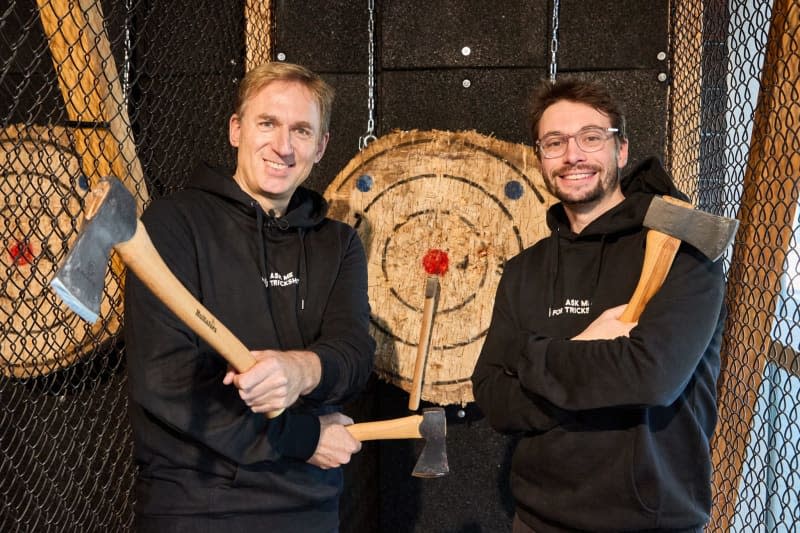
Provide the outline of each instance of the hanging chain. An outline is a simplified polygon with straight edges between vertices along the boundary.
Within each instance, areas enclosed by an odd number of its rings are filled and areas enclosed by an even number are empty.
[[[125,0],[125,15],[124,38],[124,55],[122,68],[121,83],[123,90],[123,100],[120,104],[127,108],[131,91],[132,82],[131,77],[133,54],[133,48],[131,26],[132,26],[133,10],[132,0]]]
[[[374,96],[374,15],[375,10],[374,5],[374,0],[368,0],[368,11],[369,15],[368,24],[368,71],[367,76],[368,80],[368,97],[367,101],[368,113],[367,128],[365,134],[359,138],[359,150],[363,150],[368,144],[376,139],[374,132],[375,125],[374,114],[375,103]]]
[[[552,33],[550,50],[551,56],[550,68],[549,73],[550,77],[549,79],[551,84],[556,83],[557,62],[558,40],[559,18],[559,0],[554,0],[552,19]]]

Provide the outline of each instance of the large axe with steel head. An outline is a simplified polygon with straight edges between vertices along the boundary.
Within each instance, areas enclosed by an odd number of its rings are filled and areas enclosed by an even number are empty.
[[[643,225],[649,229],[646,237],[645,254],[641,275],[635,290],[620,318],[623,322],[637,322],[646,305],[655,293],[659,290],[666,278],[681,242],[687,242],[713,261],[720,258],[733,239],[739,224],[738,220],[711,214],[694,208],[687,202],[668,196],[655,196],[652,201],[644,218]]]
[[[90,322],[97,321],[109,256],[112,248],[117,252],[122,260],[153,293],[162,302],[191,329],[221,354],[235,370],[242,373],[255,364],[256,360],[242,342],[193,296],[169,269],[155,248],[143,224],[138,219],[135,199],[117,178],[105,177],[93,188],[87,197],[83,228],[50,285],[68,306],[82,318]],[[267,412],[270,419],[280,415],[283,409]]]

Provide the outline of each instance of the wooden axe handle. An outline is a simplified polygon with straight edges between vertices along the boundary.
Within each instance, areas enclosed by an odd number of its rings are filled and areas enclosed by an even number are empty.
[[[622,322],[631,323],[638,321],[645,307],[654,294],[659,290],[665,280],[681,241],[675,238],[655,230],[649,230],[647,234],[645,256],[641,274],[636,288],[620,319]]]
[[[351,434],[356,439],[360,441],[392,439],[413,439],[422,438],[419,428],[423,420],[423,415],[411,415],[411,416],[400,418],[381,421],[353,424],[345,427]]]
[[[195,298],[174,275],[158,253],[141,221],[137,220],[136,232],[131,239],[115,246],[123,261],[152,292],[163,303],[191,329],[222,355],[237,372],[244,372],[253,366],[256,360],[244,344]],[[266,413],[269,418],[274,418],[282,414],[283,408]]]
[[[631,323],[638,321],[646,305],[664,283],[681,242],[680,240],[656,230],[650,229],[647,234],[644,260],[641,274],[635,290],[620,319],[622,322]],[[664,196],[663,199],[674,204],[691,207],[688,203],[673,197]]]
[[[426,282],[425,297],[423,309],[422,319],[413,376],[408,405],[409,410],[415,411],[419,408],[424,371],[430,347],[431,336],[438,295],[439,286],[438,277],[434,276],[429,276]]]

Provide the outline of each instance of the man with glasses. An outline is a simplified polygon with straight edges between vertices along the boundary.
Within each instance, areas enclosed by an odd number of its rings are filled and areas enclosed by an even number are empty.
[[[712,263],[690,245],[682,244],[664,286],[651,300],[637,324],[623,323],[619,318],[638,281],[644,254],[646,229],[641,223],[654,194],[683,197],[656,159],[647,159],[624,177],[619,176],[627,161],[629,148],[622,111],[605,89],[583,81],[545,82],[535,94],[530,118],[543,177],[550,192],[560,201],[547,212],[552,234],[507,262],[497,292],[492,322],[472,378],[476,400],[495,430],[520,436],[512,461],[511,486],[516,502],[514,532],[599,531],[701,531],[709,516],[711,502],[709,441],[716,422],[716,382],[720,367],[719,350],[722,331],[724,286],[721,261]]]

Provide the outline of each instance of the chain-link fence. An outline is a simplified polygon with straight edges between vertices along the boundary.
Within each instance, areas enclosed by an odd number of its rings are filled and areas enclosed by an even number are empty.
[[[682,187],[705,209],[739,219],[741,225],[731,254],[726,259],[728,278],[728,319],[722,351],[723,367],[719,383],[719,423],[713,443],[715,500],[709,531],[793,531],[800,522],[800,479],[796,473],[800,452],[800,384],[797,355],[800,344],[800,274],[797,267],[800,248],[797,214],[800,169],[800,4],[794,0],[710,0],[672,2],[673,76],[670,98],[670,164]]]
[[[0,531],[122,531],[130,528],[134,466],[126,410],[124,352],[120,342],[123,268],[114,262],[108,272],[99,322],[88,325],[64,307],[46,286],[80,230],[85,193],[104,175],[116,174],[134,194],[140,209],[153,197],[180,186],[198,159],[233,163],[225,129],[236,81],[244,70],[246,13],[244,1],[221,10],[218,2],[152,2],[144,0],[12,0],[0,7],[0,163],[3,218],[0,228],[2,273],[0,355]],[[261,2],[253,2],[249,10],[268,31]],[[256,60],[264,50],[250,46]]]
[[[0,531],[121,531],[130,528],[133,470],[126,413],[124,351],[120,341],[122,265],[112,264],[105,285],[101,321],[88,325],[64,309],[46,285],[78,234],[85,194],[101,176],[112,173],[122,178],[142,208],[153,198],[181,186],[197,159],[232,164],[226,129],[235,84],[245,68],[269,58],[270,3],[253,0],[226,3],[137,0],[12,0],[0,9],[0,188],[2,197],[0,322]],[[710,531],[789,531],[800,519],[798,463],[800,381],[796,357],[800,342],[797,206],[800,177],[800,68],[800,5],[791,0],[673,0],[670,5],[671,45],[667,161],[679,184],[702,209],[738,218],[742,224],[732,252],[725,258],[729,281],[728,320],[720,382],[720,422],[714,443],[715,504]]]

